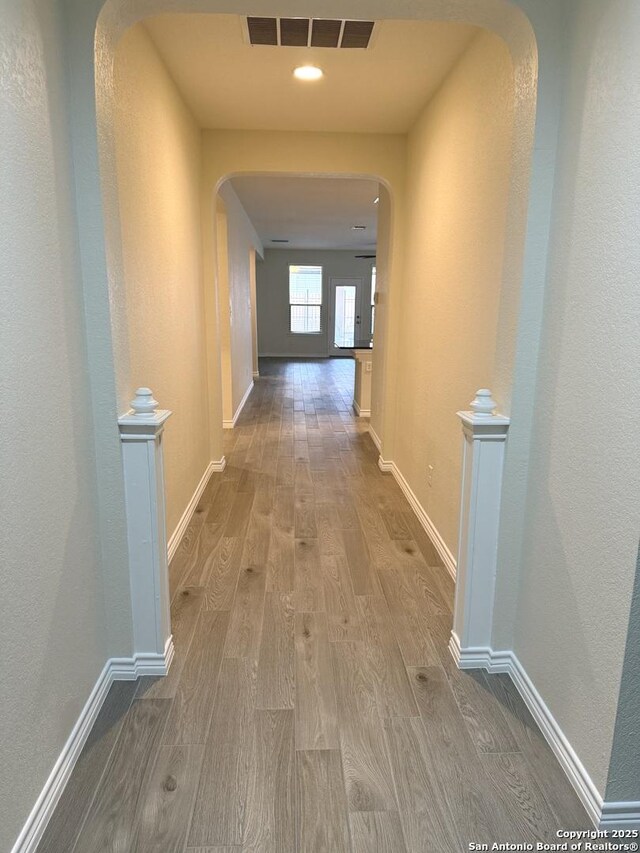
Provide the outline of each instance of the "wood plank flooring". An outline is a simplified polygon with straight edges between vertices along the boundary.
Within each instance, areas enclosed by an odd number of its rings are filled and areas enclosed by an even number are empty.
[[[460,853],[472,842],[553,842],[557,828],[590,828],[589,820],[508,677],[458,672],[447,650],[454,586],[391,475],[380,473],[367,422],[352,414],[353,362],[262,359],[259,378],[235,430],[225,433],[227,470],[212,477],[170,568],[175,659],[168,678],[114,685],[38,849],[39,853],[298,853]]]

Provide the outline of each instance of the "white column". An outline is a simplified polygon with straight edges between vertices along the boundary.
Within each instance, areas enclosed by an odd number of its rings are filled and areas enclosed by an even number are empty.
[[[496,404],[488,389],[480,389],[471,405],[471,411],[458,412],[463,428],[463,462],[460,521],[454,617],[450,649],[460,668],[475,668],[488,666],[491,658],[492,631],[502,479],[506,442],[510,419],[496,413]]]
[[[170,411],[158,409],[150,388],[138,388],[130,411],[118,419],[123,456],[134,641],[134,649],[138,674],[162,674],[168,671],[173,653],[169,605],[169,593],[164,489],[162,436],[165,423],[171,415]]]

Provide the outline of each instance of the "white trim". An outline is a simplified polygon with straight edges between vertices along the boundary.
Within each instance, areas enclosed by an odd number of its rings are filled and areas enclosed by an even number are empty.
[[[10,853],[35,853],[39,843],[58,803],[113,682],[117,680],[134,680],[143,675],[163,676],[167,674],[174,654],[173,639],[170,635],[163,654],[137,654],[130,658],[111,659],[107,661],[94,686],[29,816]]]
[[[171,561],[187,529],[202,495],[206,488],[211,475],[215,471],[214,462],[210,462],[207,466],[202,477],[183,514],[168,541],[167,546],[168,561]]]
[[[454,582],[456,578],[456,559],[448,547],[432,521],[418,500],[415,494],[395,463],[389,460],[384,460],[380,455],[378,462],[378,466],[382,472],[391,472],[405,495],[415,514],[428,536]]]
[[[490,673],[507,673],[510,677],[535,720],[594,824],[599,829],[625,828],[630,829],[640,828],[640,802],[605,802],[583,764],[522,665],[513,651],[497,651],[483,647],[461,649],[458,637],[452,632],[449,647],[453,657],[460,669],[483,669]]]
[[[371,417],[371,409],[362,409],[354,398],[352,405],[355,412],[358,417]]]
[[[369,424],[369,432],[372,439],[378,451],[381,452],[382,444],[381,440],[377,433],[371,424]]]
[[[213,472],[222,473],[226,468],[226,457],[223,455],[220,460],[214,460],[210,463]]]
[[[234,428],[241,413],[254,386],[254,381],[252,379],[243,396],[232,419],[230,420],[223,420],[223,428],[228,429]]]
[[[384,460],[381,454],[378,459],[378,466],[381,471],[385,473],[393,473],[394,465],[393,461]]]
[[[315,360],[320,359],[327,359],[330,357],[326,351],[321,353],[302,353],[284,352],[286,353],[279,352],[259,353],[259,358],[278,358],[293,359],[291,358],[300,359],[311,359]],[[295,334],[295,337],[299,337],[299,334]]]
[[[254,371],[253,372],[253,378],[259,378],[260,375],[258,370]]]

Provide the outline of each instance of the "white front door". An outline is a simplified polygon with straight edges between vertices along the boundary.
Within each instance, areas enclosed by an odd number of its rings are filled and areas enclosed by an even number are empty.
[[[364,281],[360,278],[339,279],[331,278],[330,283],[330,289],[328,355],[348,355],[348,350],[358,346],[364,346],[370,339],[368,316],[365,310],[368,306],[368,293],[365,293]]]

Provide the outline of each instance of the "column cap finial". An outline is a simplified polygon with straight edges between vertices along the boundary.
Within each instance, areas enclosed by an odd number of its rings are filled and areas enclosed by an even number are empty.
[[[153,397],[153,393],[149,387],[139,387],[135,392],[135,396],[130,404],[135,416],[144,417],[148,417],[152,416],[156,413],[159,404]]]
[[[491,417],[495,412],[497,408],[497,403],[492,397],[492,392],[488,389],[482,388],[477,390],[475,399],[470,404],[470,408],[477,417]]]

